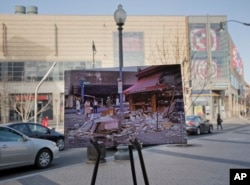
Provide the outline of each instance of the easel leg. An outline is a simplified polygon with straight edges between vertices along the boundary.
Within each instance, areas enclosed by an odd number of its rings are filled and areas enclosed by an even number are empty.
[[[92,145],[94,146],[98,154],[95,164],[95,165],[92,177],[91,184],[91,185],[95,185],[97,173],[98,171],[99,163],[101,154],[101,150],[97,142],[95,141],[93,141],[91,140]]]
[[[137,139],[135,137],[134,141],[131,141],[131,142],[135,147],[137,149],[140,162],[143,175],[144,179],[145,185],[149,185],[149,183],[147,175],[145,166],[142,153],[141,150],[141,146]]]
[[[137,182],[135,168],[134,163],[133,152],[132,145],[128,145],[129,151],[130,161],[132,174],[133,180],[134,185],[137,185]]]

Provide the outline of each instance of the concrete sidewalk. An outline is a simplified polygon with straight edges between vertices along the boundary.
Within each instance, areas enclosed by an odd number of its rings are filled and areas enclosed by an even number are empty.
[[[226,130],[227,125],[231,123],[234,124],[235,120],[230,121],[225,122],[225,129],[221,135],[221,131],[215,131],[212,137],[208,134],[198,138],[188,140],[188,145],[161,145],[142,150],[144,160],[149,184],[154,185],[195,185],[199,184],[208,185],[229,185],[229,169],[234,168],[250,168],[250,160],[249,156],[250,150],[250,124],[244,120],[237,120],[238,125],[243,125],[235,131]],[[81,163],[77,165],[65,167],[36,174],[0,182],[0,185],[73,185],[90,185],[92,178],[94,168],[94,164]],[[99,165],[96,181],[95,185],[132,185],[133,183],[130,161],[114,161],[114,157],[106,158],[106,162]],[[137,181],[137,184],[141,185],[145,184],[137,151],[135,149],[134,156]]]

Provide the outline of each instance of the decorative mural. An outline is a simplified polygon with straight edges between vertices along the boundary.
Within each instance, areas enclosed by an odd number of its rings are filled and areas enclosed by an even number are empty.
[[[228,55],[227,48],[223,41],[223,38],[219,31],[219,24],[210,24],[209,33],[210,31],[210,44],[208,41],[207,28],[207,24],[195,23],[193,24],[189,24],[190,37],[191,57],[191,70],[192,80],[196,80],[196,81],[208,79],[213,79],[220,80],[228,78],[228,63],[227,57]],[[211,48],[207,48],[209,43]]]
[[[204,59],[199,59],[201,60],[192,60],[192,67],[191,69],[192,79],[206,79],[211,78],[209,79],[221,77],[222,72],[220,66],[217,65],[217,61],[216,60],[212,60],[210,64],[209,64],[208,60]]]
[[[207,41],[206,28],[192,28],[190,31],[190,38],[191,50],[194,51],[207,51]],[[211,41],[210,43],[211,47],[211,51],[216,51],[220,49],[220,41],[218,36],[217,35],[217,31],[214,29],[210,29],[210,37]]]
[[[233,52],[232,50],[233,55],[233,59],[232,62],[233,68],[239,73],[237,74],[243,75],[243,62],[238,51],[236,47],[233,47]]]

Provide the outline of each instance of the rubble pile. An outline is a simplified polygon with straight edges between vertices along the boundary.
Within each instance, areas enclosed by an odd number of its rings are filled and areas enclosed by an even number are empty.
[[[144,112],[141,110],[136,111],[131,111],[125,112],[123,116],[123,120],[119,120],[118,115],[112,114],[111,115],[110,111],[105,114],[100,114],[99,116],[93,117],[86,121],[82,125],[75,129],[68,131],[68,138],[80,140],[92,138],[98,138],[104,140],[107,145],[111,145],[116,146],[122,143],[127,143],[129,136],[134,136],[140,139],[144,143],[151,143],[155,144],[168,143],[174,143],[179,142],[180,138],[186,138],[186,135],[183,136],[183,128],[181,126],[185,125],[182,122],[178,113],[173,113],[171,117],[167,117],[163,115],[167,113],[165,111],[152,113],[148,112]]]

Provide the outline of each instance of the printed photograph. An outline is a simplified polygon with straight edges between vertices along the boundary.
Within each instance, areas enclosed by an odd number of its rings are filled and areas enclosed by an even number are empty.
[[[75,147],[87,147],[91,145],[91,140],[102,142],[108,148],[116,147],[120,144],[128,144],[130,138],[136,138],[143,145],[172,144],[187,143],[187,136],[185,128],[185,121],[181,67],[180,65],[159,65],[155,66],[141,66],[117,68],[113,68],[85,70],[77,70],[65,71],[65,123],[64,127],[66,147],[70,148]]]

